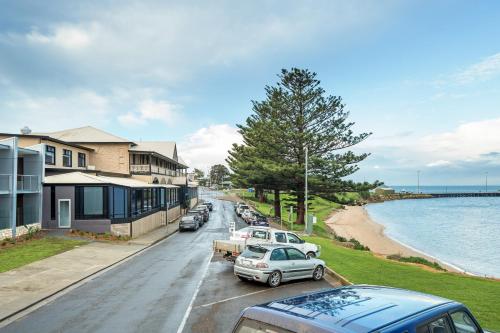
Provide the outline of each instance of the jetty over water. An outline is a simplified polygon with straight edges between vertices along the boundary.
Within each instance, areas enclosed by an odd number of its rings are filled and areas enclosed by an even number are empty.
[[[457,193],[450,192],[446,193],[426,193],[426,195],[428,195],[433,198],[437,198],[456,197],[500,197],[500,192],[498,191],[496,192],[473,192],[465,193],[467,192]]]

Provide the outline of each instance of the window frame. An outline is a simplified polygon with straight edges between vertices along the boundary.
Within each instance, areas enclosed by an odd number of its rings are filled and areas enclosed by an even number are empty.
[[[289,232],[286,233],[288,243],[291,244],[302,244],[302,240],[298,236],[293,233]],[[290,241],[289,235],[291,235],[291,236],[296,238],[298,241],[297,243],[293,242]]]
[[[457,332],[457,327],[456,329],[455,323],[453,319],[452,314],[454,314],[460,312],[461,312],[467,315],[476,328],[476,333],[481,332],[481,327],[474,317],[470,312],[465,309],[457,309],[452,311],[451,311],[447,314],[449,314],[449,320],[451,323],[452,327],[455,332]]]
[[[286,237],[286,232],[275,232],[274,235],[274,239],[275,239],[277,243],[283,244],[287,244],[288,242],[287,235]],[[285,242],[281,242],[277,240],[277,235],[279,234],[283,234],[284,236]]]
[[[292,247],[291,247],[284,248],[288,258],[288,260],[307,260],[307,254],[306,256],[303,252],[296,248]],[[296,251],[303,255],[303,258],[299,259],[292,259],[289,254],[288,252],[289,250],[294,251]]]
[[[85,168],[87,165],[86,154],[84,153],[78,152],[78,167],[83,168]],[[83,160],[83,166],[80,162]],[[82,158],[83,156],[83,159]]]
[[[56,150],[55,146],[47,145],[46,144],[45,153],[45,164],[48,165],[56,165]],[[53,159],[52,163],[48,162],[47,159],[47,153],[48,155],[49,151],[49,149],[53,149],[53,152],[50,152],[51,153],[53,153]]]
[[[109,186],[103,186],[81,185],[76,185],[75,188],[75,220],[89,220],[106,219],[110,219],[109,208]],[[97,187],[102,188],[103,194],[103,214],[85,214],[85,210],[84,187]]]
[[[271,261],[285,261],[289,260],[288,257],[288,255],[285,249],[286,248],[276,248],[278,249],[274,249],[271,253],[269,259]],[[283,251],[284,255],[285,255],[285,259],[273,259],[273,257],[272,257],[274,252],[276,251],[276,252],[280,250]]]
[[[63,168],[64,167],[72,167],[72,150],[63,148],[62,161]],[[66,165],[65,162],[65,158],[68,158],[69,156],[69,165]]]

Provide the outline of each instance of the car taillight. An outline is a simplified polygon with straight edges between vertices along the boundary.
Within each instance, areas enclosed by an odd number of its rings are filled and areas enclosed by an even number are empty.
[[[256,268],[267,268],[269,267],[267,263],[266,263],[260,262],[262,263],[257,263],[256,266]]]

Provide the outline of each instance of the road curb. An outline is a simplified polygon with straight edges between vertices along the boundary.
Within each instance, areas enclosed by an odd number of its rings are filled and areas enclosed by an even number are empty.
[[[144,251],[175,234],[180,230],[177,227],[177,230],[154,241],[152,243],[137,251],[132,253],[125,257],[86,276],[78,280],[73,282],[66,286],[26,306],[4,317],[0,318],[0,328],[3,327],[2,323],[7,320],[47,300],[68,289],[74,286],[91,277],[111,268],[116,265],[116,266],[130,258]]]
[[[330,268],[328,267],[326,267],[325,272],[330,276],[340,281],[340,283],[344,286],[352,285],[354,284],[347,279]]]

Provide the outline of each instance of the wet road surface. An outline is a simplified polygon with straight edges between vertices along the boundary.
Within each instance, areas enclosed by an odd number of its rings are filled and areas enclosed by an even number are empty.
[[[212,255],[211,245],[214,239],[228,238],[229,222],[235,221],[238,229],[247,225],[235,215],[232,203],[211,199],[214,204],[214,209],[208,222],[196,232],[177,233],[126,262],[108,271],[1,329],[2,332],[177,332],[184,318],[183,332],[230,332],[241,311],[248,306],[265,302],[270,300],[328,287],[328,282],[301,281],[285,284],[275,289],[270,289],[262,284],[242,282],[232,275],[232,264],[218,257],[214,257],[208,262]],[[201,198],[206,199],[210,194],[205,193]]]

